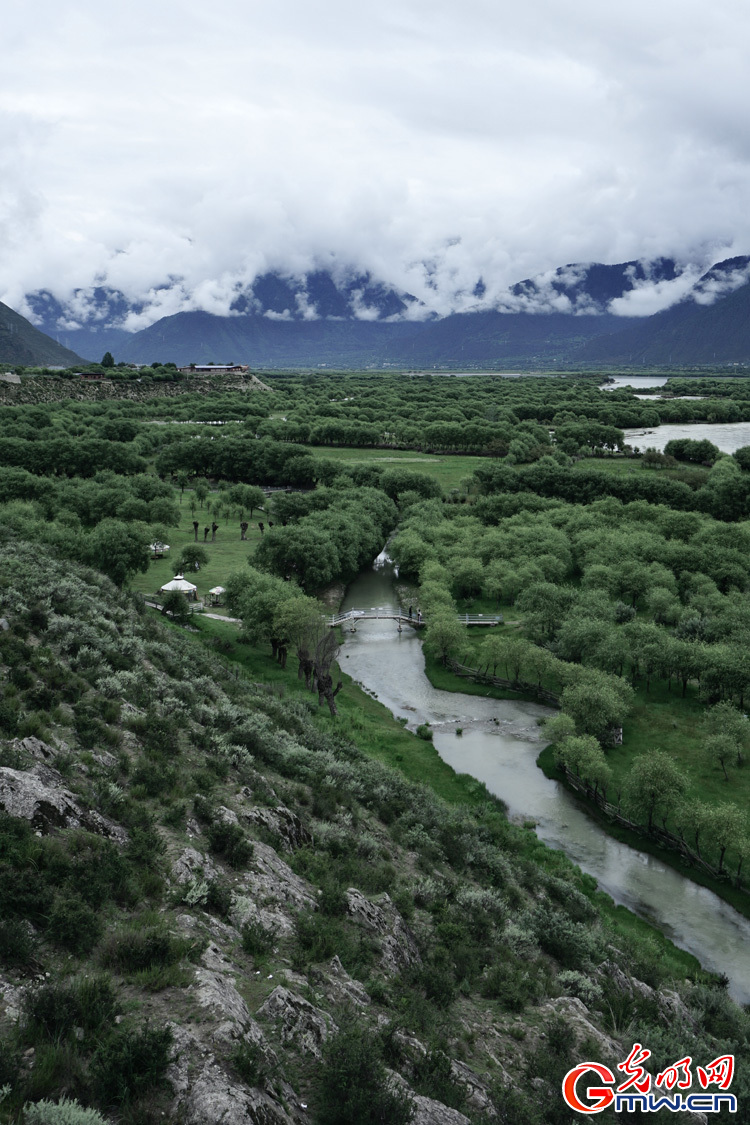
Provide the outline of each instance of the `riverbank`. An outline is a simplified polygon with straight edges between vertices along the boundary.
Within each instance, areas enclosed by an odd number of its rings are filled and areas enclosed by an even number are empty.
[[[333,720],[325,710],[314,706],[314,698],[297,678],[297,660],[290,654],[286,670],[282,670],[266,653],[239,640],[237,626],[198,617],[200,634],[197,639],[216,651],[241,674],[257,682],[263,682],[281,698],[292,697],[313,704],[311,710],[315,724],[327,732],[350,738],[365,753],[399,771],[411,780],[419,782],[450,803],[463,805],[480,815],[489,829],[496,816],[506,824],[506,810],[502,801],[491,793],[485,784],[470,774],[459,772],[443,760],[432,741],[419,738],[394,716],[388,708],[341,668],[344,688],[337,697],[340,715]],[[674,978],[715,979],[715,974],[703,969],[698,958],[676,945],[658,927],[619,904],[562,851],[552,848],[537,837],[531,821],[524,827],[511,827],[514,850],[539,864],[553,876],[564,868],[576,872],[575,884],[612,928],[613,932],[656,950]],[[345,665],[346,652],[340,655],[339,666]]]
[[[684,861],[676,851],[662,847],[645,832],[637,832],[615,824],[577,790],[569,784],[564,774],[555,763],[552,747],[547,745],[537,757],[537,764],[547,777],[563,784],[568,791],[573,794],[594,821],[613,838],[660,860],[691,881],[710,890],[745,917],[750,918],[750,896],[724,881],[717,879]]]
[[[573,795],[589,817],[610,837],[635,849],[657,858],[685,878],[710,890],[745,917],[750,918],[750,900],[747,894],[687,864],[678,853],[662,847],[647,836],[614,824],[579,792],[568,785],[562,772],[556,766],[551,748],[547,746],[538,755],[537,764],[547,778],[561,783]],[[425,658],[425,672],[432,685],[437,689],[449,692],[474,695],[504,700],[510,699],[517,700],[536,701],[532,697],[460,678],[449,669],[430,657]]]

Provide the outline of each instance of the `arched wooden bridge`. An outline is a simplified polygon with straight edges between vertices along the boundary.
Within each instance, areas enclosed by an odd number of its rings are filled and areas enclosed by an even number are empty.
[[[395,620],[399,625],[406,624],[416,628],[423,628],[426,624],[425,619],[417,614],[409,615],[398,611],[373,608],[369,611],[353,610],[333,615],[328,620],[328,626],[333,627],[349,624],[355,624],[359,621],[370,620]],[[503,615],[461,614],[457,614],[458,623],[470,626],[495,626],[503,622]]]

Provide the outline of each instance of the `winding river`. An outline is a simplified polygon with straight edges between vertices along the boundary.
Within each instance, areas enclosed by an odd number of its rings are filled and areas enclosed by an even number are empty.
[[[373,620],[360,622],[354,632],[346,632],[339,660],[344,670],[398,716],[407,718],[410,730],[425,721],[433,725],[435,746],[442,759],[458,771],[474,775],[507,804],[511,817],[534,819],[539,837],[552,847],[563,849],[584,871],[590,873],[612,898],[655,924],[679,946],[694,954],[706,968],[728,976],[732,996],[741,1003],[750,1003],[750,922],[706,888],[698,886],[655,858],[619,842],[604,833],[560,783],[547,779],[535,763],[541,747],[538,720],[551,713],[547,708],[531,703],[498,700],[434,689],[425,675],[421,644],[415,631],[406,626],[400,634],[395,621]],[[381,554],[371,570],[360,575],[349,587],[342,610],[396,609],[393,565]]]

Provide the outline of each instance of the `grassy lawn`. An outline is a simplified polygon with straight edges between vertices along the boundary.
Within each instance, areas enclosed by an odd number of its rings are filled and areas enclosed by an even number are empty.
[[[424,473],[434,477],[446,491],[459,487],[462,479],[469,476],[480,466],[486,463],[486,458],[460,455],[435,455],[405,450],[377,449],[364,449],[356,447],[317,447],[308,447],[308,452],[317,457],[341,461],[344,465],[377,462],[385,468],[392,467],[405,468]]]
[[[729,782],[725,781],[721,767],[706,763],[702,751],[701,719],[705,709],[694,687],[689,687],[685,699],[676,684],[670,693],[665,683],[652,681],[650,693],[642,682],[636,688],[634,707],[625,722],[623,744],[608,751],[608,762],[613,770],[615,785],[619,787],[636,756],[654,749],[665,750],[682,766],[689,780],[688,796],[713,804],[732,802],[745,807],[750,799],[750,768],[728,766]]]
[[[170,554],[165,558],[152,560],[147,572],[135,575],[131,580],[131,587],[141,593],[152,594],[179,572],[178,562],[183,547],[194,542],[193,519],[199,520],[198,543],[206,548],[210,561],[197,572],[189,572],[184,576],[197,586],[199,599],[205,599],[210,589],[218,585],[224,585],[231,572],[242,571],[253,554],[260,538],[257,519],[264,520],[264,513],[255,511],[247,533],[247,541],[241,541],[239,519],[234,516],[228,520],[221,516],[212,516],[198,506],[193,516],[190,506],[191,493],[186,489],[180,506],[181,518],[180,527],[169,529]],[[203,542],[203,528],[212,524],[214,517],[219,526],[215,542]]]
[[[649,473],[657,479],[663,478],[670,479],[682,479],[687,471],[693,479],[697,481],[706,478],[708,471],[704,468],[693,464],[683,463],[671,468],[650,469],[643,464],[643,458],[639,456],[627,457],[605,456],[607,457],[587,457],[575,462],[573,466],[574,471],[588,471],[592,470],[618,475],[628,475],[644,473]]]
[[[572,466],[574,470],[590,471],[592,469],[618,475],[629,475],[634,472],[649,471],[643,469],[641,457],[634,457],[630,458],[609,456],[607,457],[586,457],[574,462]]]

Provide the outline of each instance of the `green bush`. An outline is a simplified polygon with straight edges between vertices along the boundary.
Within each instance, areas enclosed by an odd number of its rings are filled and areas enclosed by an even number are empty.
[[[105,1119],[94,1109],[82,1107],[76,1100],[62,1099],[57,1103],[45,1100],[25,1105],[23,1120],[25,1125],[108,1125]]]
[[[414,1103],[410,1095],[390,1080],[385,1067],[379,1042],[365,1027],[355,1024],[343,1027],[324,1044],[322,1065],[318,1072],[315,1095],[314,1118],[316,1125],[391,1125],[405,1125],[412,1120],[415,1112]]]
[[[173,1036],[169,1027],[153,1028],[147,1025],[137,1030],[120,1030],[97,1049],[91,1060],[91,1078],[97,1098],[102,1105],[121,1108],[137,1097],[161,1083],[168,1065]]]
[[[376,950],[371,938],[344,919],[322,915],[318,912],[304,911],[297,915],[295,922],[295,934],[297,946],[295,964],[301,968],[308,963],[320,963],[338,955],[347,970],[355,975],[365,972],[374,962]]]
[[[277,933],[275,928],[266,928],[260,920],[251,919],[242,927],[242,946],[244,951],[250,955],[256,957],[263,956],[271,952],[276,939]]]
[[[90,952],[99,940],[103,931],[103,926],[95,911],[78,896],[70,896],[63,893],[55,898],[46,930],[46,936],[55,944],[79,956]]]
[[[413,1083],[414,1089],[420,1094],[440,1102],[456,1110],[463,1110],[466,1097],[463,1087],[454,1080],[451,1074],[451,1059],[443,1051],[430,1051],[416,1062],[414,1066]]]
[[[34,954],[36,944],[29,926],[23,921],[12,918],[0,919],[0,964],[11,966],[24,966],[30,962]]]
[[[540,906],[536,913],[534,924],[537,939],[542,949],[557,960],[564,968],[577,969],[585,968],[594,948],[594,936],[589,927],[572,921],[569,917],[556,910]]]
[[[23,1022],[24,1036],[34,1042],[58,1041],[67,1037],[76,1026],[88,1032],[107,1030],[113,1025],[119,1009],[116,990],[111,980],[105,976],[75,978],[72,982],[52,982],[27,991],[24,1001]]]
[[[11,738],[15,736],[18,730],[19,716],[19,709],[17,703],[13,700],[3,697],[0,701],[0,732],[5,737]]]
[[[205,909],[210,912],[215,914],[224,919],[228,918],[232,903],[232,892],[229,883],[220,877],[209,881]]]
[[[268,1073],[268,1067],[265,1055],[261,1047],[256,1043],[242,1041],[236,1045],[231,1057],[231,1062],[239,1077],[250,1087],[255,1087],[262,1084]]]
[[[247,838],[239,825],[217,820],[207,827],[206,834],[210,850],[214,853],[221,856],[234,868],[242,868],[247,866],[253,857],[253,845]]]
[[[529,1095],[521,1093],[512,1086],[501,1082],[492,1088],[492,1099],[497,1115],[493,1120],[496,1125],[542,1125],[542,1119],[538,1109],[533,1100]]]
[[[15,1081],[20,1059],[17,1051],[9,1039],[0,1036],[0,1088]]]
[[[504,958],[501,962],[491,965],[481,983],[481,993],[485,998],[498,1000],[507,1011],[520,1012],[533,999],[538,995],[535,980],[520,963],[514,963],[514,959]]]
[[[104,944],[102,959],[105,964],[123,973],[134,973],[157,967],[164,967],[175,964],[188,954],[192,948],[192,943],[186,939],[176,938],[161,926],[148,926],[141,929],[133,928],[124,929],[109,935]]]

